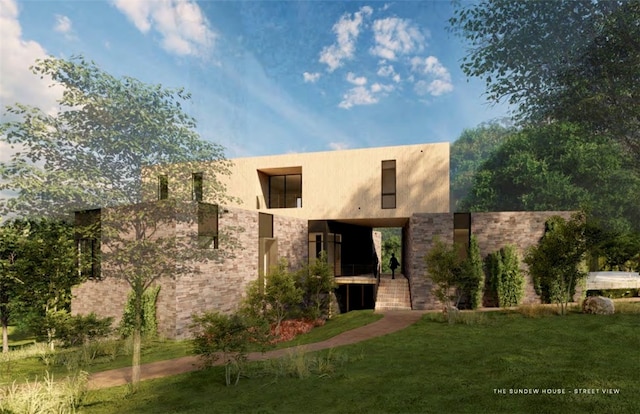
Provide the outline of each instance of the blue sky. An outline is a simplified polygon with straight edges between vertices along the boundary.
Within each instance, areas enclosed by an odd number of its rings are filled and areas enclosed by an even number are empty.
[[[81,54],[114,75],[135,77],[147,83],[186,88],[193,96],[186,110],[197,119],[201,137],[223,145],[229,158],[249,156],[448,141],[454,141],[464,129],[507,114],[506,106],[489,106],[483,97],[484,85],[476,79],[467,79],[458,66],[465,52],[463,41],[445,30],[453,8],[449,1],[348,2],[328,1],[255,1],[251,2],[155,0],[71,1],[36,1],[0,0],[0,98],[2,106],[18,101],[52,109],[59,91],[36,78],[27,68],[37,59],[49,55],[64,57]]]

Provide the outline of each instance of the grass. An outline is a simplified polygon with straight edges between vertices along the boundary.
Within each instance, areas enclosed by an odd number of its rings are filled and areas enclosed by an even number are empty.
[[[125,341],[119,341],[116,348],[106,353],[110,355],[86,359],[82,354],[93,350],[73,349],[59,349],[55,356],[49,353],[45,344],[40,343],[32,346],[26,346],[18,351],[13,351],[6,355],[0,354],[0,386],[11,384],[14,380],[19,382],[30,381],[43,378],[48,374],[52,374],[56,378],[62,378],[70,374],[70,367],[78,367],[90,373],[131,366],[131,345]],[[348,330],[362,326],[380,319],[383,315],[375,314],[370,310],[350,312],[340,315],[308,333],[300,336],[291,341],[280,343],[275,348],[282,348],[322,341]],[[191,341],[148,340],[143,343],[141,358],[142,364],[191,355],[192,345]],[[28,337],[21,340],[33,342],[33,338]],[[14,343],[15,338],[10,336],[10,343]],[[22,334],[12,329],[10,333]]]
[[[481,318],[467,317],[460,323],[447,324],[430,315],[405,330],[357,344],[337,349],[348,363],[336,365],[327,375],[307,375],[303,380],[293,376],[263,376],[243,378],[236,387],[225,387],[222,367],[144,382],[138,394],[128,395],[126,386],[89,392],[81,409],[85,413],[230,413],[476,413],[480,412],[503,413],[635,413],[640,412],[640,384],[637,380],[640,364],[637,352],[640,346],[640,303],[621,305],[625,312],[612,315],[585,315],[573,312],[566,316],[544,315],[532,310],[534,317],[514,311],[484,313]],[[336,350],[313,354],[320,360]],[[616,394],[602,393],[603,388],[615,390]],[[511,394],[521,390],[530,390],[530,394]],[[586,390],[595,394],[576,393],[576,390]]]

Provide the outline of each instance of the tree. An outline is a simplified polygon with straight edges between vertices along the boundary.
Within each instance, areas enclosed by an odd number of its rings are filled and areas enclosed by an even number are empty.
[[[180,240],[157,231],[173,218],[193,217],[195,203],[140,203],[144,192],[142,170],[145,165],[163,164],[162,174],[172,174],[182,167],[204,172],[208,184],[207,203],[220,204],[228,200],[218,177],[229,173],[229,163],[224,159],[222,146],[201,140],[195,129],[197,122],[181,108],[191,97],[181,89],[166,88],[160,85],[149,85],[129,77],[117,78],[103,71],[93,63],[77,56],[68,60],[53,58],[38,60],[31,70],[37,75],[51,78],[64,89],[57,114],[48,114],[37,108],[19,104],[7,107],[11,120],[1,125],[0,134],[2,140],[21,150],[13,154],[10,161],[0,166],[0,191],[14,191],[18,196],[0,200],[0,215],[15,214],[25,217],[67,215],[71,212],[99,207],[133,204],[130,208],[109,209],[100,231],[104,239],[103,262],[112,264],[104,269],[101,277],[121,279],[130,285],[134,293],[135,322],[132,361],[132,383],[135,390],[139,381],[140,341],[140,315],[142,295],[159,277],[168,276],[169,266],[184,258],[186,266],[173,266],[172,278],[198,267],[194,263],[205,256],[221,259],[223,255],[216,249],[192,249],[190,257],[182,257],[180,247],[193,241],[195,237],[187,237]],[[171,189],[174,200],[191,200],[188,184]],[[97,238],[95,226],[89,225],[84,236]],[[233,243],[228,243],[226,252],[233,248]]]
[[[276,336],[280,334],[280,328],[282,321],[298,312],[303,300],[303,291],[300,287],[296,286],[296,275],[288,270],[288,265],[285,259],[281,259],[277,266],[271,269],[264,280],[255,280],[248,285],[247,294],[243,308],[243,313],[254,319],[266,319],[273,328]]]
[[[49,345],[53,349],[58,324],[66,318],[71,300],[71,288],[81,280],[76,265],[76,252],[73,237],[73,230],[68,224],[49,220],[16,220],[5,222],[0,229],[0,259],[2,271],[0,282],[0,313],[2,317],[3,330],[6,335],[6,328],[12,315],[19,315],[37,335],[46,337]]]
[[[19,267],[22,280],[28,288],[24,290],[20,296],[20,310],[24,313],[30,327],[40,336],[45,336],[49,345],[53,351],[58,325],[67,318],[71,303],[71,288],[83,280],[76,263],[77,255],[73,227],[66,223],[54,220],[41,219],[19,224],[29,231],[22,243],[19,259]]]
[[[590,220],[597,220],[604,229],[619,231],[640,231],[640,212],[637,208],[637,195],[640,191],[640,175],[628,166],[633,162],[628,154],[614,141],[603,136],[592,136],[581,127],[573,124],[554,124],[546,126],[526,128],[510,136],[502,145],[478,170],[470,194],[460,204],[469,211],[584,210],[588,211]]]
[[[9,352],[8,341],[8,326],[11,320],[13,303],[19,289],[25,284],[18,276],[19,272],[16,270],[20,247],[20,243],[24,238],[24,231],[13,223],[4,222],[0,228],[0,322],[2,326],[2,337],[3,353]]]
[[[637,23],[640,18],[640,4],[637,0],[621,1],[564,0],[552,1],[516,2],[508,0],[485,0],[477,3],[460,3],[450,21],[452,30],[467,40],[469,47],[467,56],[463,59],[462,68],[467,75],[484,79],[487,89],[487,98],[494,102],[504,99],[517,106],[519,119],[537,122],[553,119],[585,123],[594,132],[605,132],[635,151],[635,160],[640,160],[639,130],[640,118],[639,68],[640,60],[640,28]]]
[[[53,58],[38,60],[32,68],[33,74],[49,78],[64,88],[57,114],[48,114],[40,109],[17,103],[7,108],[8,118],[13,119],[0,125],[0,139],[20,150],[12,154],[10,161],[0,165],[0,191],[14,191],[18,196],[0,200],[0,213],[34,217],[58,215],[67,215],[71,212],[101,207],[142,202],[142,167],[146,165],[185,163],[203,161],[218,161],[209,165],[207,178],[215,192],[210,195],[210,202],[224,201],[224,188],[217,179],[218,175],[228,174],[228,164],[224,159],[222,146],[201,140],[195,129],[197,121],[183,111],[184,102],[190,100],[190,95],[181,89],[166,88],[160,85],[149,85],[130,77],[118,78],[101,70],[96,64],[81,57],[73,57],[69,60]]]
[[[547,221],[545,233],[537,245],[532,247],[526,254],[524,260],[528,267],[537,293],[545,303],[555,303],[561,308],[561,314],[566,314],[568,302],[572,301],[577,283],[587,276],[583,269],[585,254],[587,250],[585,232],[586,227],[584,214],[580,213],[573,217],[568,221],[556,215]]]
[[[499,148],[509,134],[516,131],[503,121],[493,121],[471,129],[465,129],[451,146],[450,161],[450,184],[451,190],[450,211],[460,211],[462,201],[471,190],[477,171],[481,169],[482,164]]]
[[[326,251],[322,251],[321,256],[313,261],[298,272],[296,280],[296,285],[302,292],[302,307],[305,314],[313,319],[330,317],[331,296],[336,286],[335,279],[327,261]]]
[[[457,307],[462,296],[462,291],[460,288],[459,268],[461,261],[457,248],[454,245],[448,246],[438,238],[434,242],[433,247],[429,251],[425,257],[427,272],[427,276],[435,285],[434,294],[444,305],[446,309],[456,306]]]

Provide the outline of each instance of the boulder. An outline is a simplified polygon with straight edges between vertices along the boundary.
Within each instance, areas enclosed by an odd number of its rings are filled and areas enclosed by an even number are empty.
[[[603,314],[605,315],[614,314],[615,310],[614,303],[612,299],[601,296],[595,297],[588,297],[584,300],[582,308],[584,313],[597,314]]]

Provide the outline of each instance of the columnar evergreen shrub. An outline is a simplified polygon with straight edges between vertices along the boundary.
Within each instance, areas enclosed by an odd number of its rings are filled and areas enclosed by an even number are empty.
[[[153,337],[157,336],[157,327],[156,306],[158,295],[160,290],[160,286],[154,286],[146,290],[142,296],[142,334],[148,337]],[[135,315],[134,306],[135,295],[130,291],[123,313],[123,316],[118,330],[122,336],[127,337],[131,335],[133,331]]]
[[[518,305],[523,300],[524,294],[525,279],[520,269],[519,259],[516,248],[512,245],[508,245],[500,250],[489,255],[487,259],[487,267],[490,278],[490,284],[492,291],[497,298],[499,307],[509,307]]]
[[[470,299],[470,308],[475,309],[482,306],[485,282],[485,276],[483,268],[483,263],[477,239],[473,234],[471,237],[468,255],[466,262],[465,268],[467,272],[468,291]]]
[[[321,257],[314,260],[310,265],[306,266],[296,274],[296,285],[302,292],[302,296],[301,311],[302,315],[311,320],[322,319],[326,319],[330,316],[331,294],[336,286],[334,277],[327,261],[326,253],[323,251]]]

